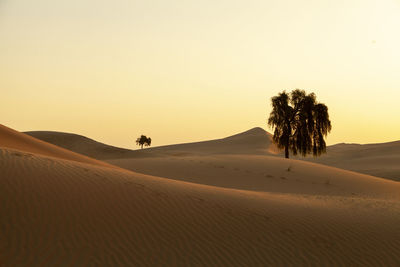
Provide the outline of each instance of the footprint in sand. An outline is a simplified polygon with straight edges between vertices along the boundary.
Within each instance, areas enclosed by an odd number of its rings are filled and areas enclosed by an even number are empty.
[[[213,165],[213,167],[218,168],[226,168],[224,166],[220,165]]]

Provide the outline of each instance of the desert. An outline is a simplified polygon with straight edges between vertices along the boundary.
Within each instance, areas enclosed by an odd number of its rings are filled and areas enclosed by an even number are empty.
[[[257,139],[248,145],[255,150],[245,150],[240,155],[230,139],[222,154],[222,145],[214,152],[207,143],[156,149],[155,156],[149,155],[151,149],[140,158],[141,151],[132,152],[131,158],[108,159],[105,163],[63,149],[1,126],[1,197],[2,261],[5,266],[167,266],[184,266],[191,265],[216,266],[271,265],[275,266],[300,265],[316,266],[327,265],[361,266],[396,265],[400,260],[397,252],[400,238],[400,184],[394,181],[294,159],[289,160],[269,155],[275,151],[263,145],[257,149]],[[260,139],[271,137],[259,128],[239,135],[240,146],[248,136],[261,135]],[[264,156],[257,151],[266,151]]]
[[[65,1],[0,0],[0,267],[80,267],[250,266],[314,266],[373,267],[400,266],[400,48],[400,0],[284,0],[183,0],[71,0]]]

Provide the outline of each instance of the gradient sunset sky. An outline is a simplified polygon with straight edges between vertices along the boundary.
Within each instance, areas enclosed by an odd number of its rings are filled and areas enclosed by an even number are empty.
[[[400,140],[400,0],[292,0],[261,1],[207,0],[198,1],[72,0],[65,1],[43,0],[0,0],[0,53],[1,123],[20,131],[35,130],[51,130],[78,133],[115,146],[135,147],[135,139],[141,134],[151,135],[154,145],[188,142],[224,137],[258,126],[270,131],[265,123],[271,110],[270,98],[281,91],[299,88],[316,93],[318,100],[328,106],[333,129],[327,140],[329,144],[344,142],[368,143]]]

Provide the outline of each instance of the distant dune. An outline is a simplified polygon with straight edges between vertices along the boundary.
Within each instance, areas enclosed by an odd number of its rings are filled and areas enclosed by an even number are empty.
[[[0,131],[0,136],[9,136],[1,142],[0,153],[0,261],[3,266],[325,266],[329,265],[356,266],[396,266],[400,261],[400,193],[400,183],[305,162],[258,155],[242,155],[164,156],[157,159],[202,175],[206,179],[217,169],[222,169],[221,187],[202,185],[188,182],[182,177],[177,181],[94,164],[68,160],[70,152],[62,150],[47,156],[42,142],[2,127]],[[231,183],[262,185],[262,179],[269,180],[270,190],[264,185],[262,192],[227,188]],[[235,170],[242,175],[230,177]],[[255,181],[256,176],[263,177]],[[162,169],[160,165],[153,166]]]
[[[357,144],[339,144],[327,147],[327,153],[317,158],[310,157],[305,159],[313,162],[327,165],[358,172],[391,179],[394,180],[400,181],[400,141],[395,142],[374,144],[367,144],[363,145]]]
[[[85,137],[73,134],[53,132],[27,132],[27,134],[42,140],[73,151],[82,154],[101,160],[107,160],[129,158],[148,158],[168,156],[193,156],[225,154],[239,154],[272,156],[283,157],[283,155],[272,142],[272,135],[261,128],[257,127],[245,132],[225,138],[208,141],[164,146],[149,148],[141,150],[129,150],[106,145]],[[362,145],[356,144],[339,144],[327,147],[327,153],[317,158],[310,156],[305,158],[297,156],[293,158],[358,172],[379,177],[387,178],[400,181],[400,141],[387,143]]]
[[[25,132],[26,134],[42,140],[73,151],[99,159],[109,159],[135,157],[182,155],[220,154],[268,154],[275,153],[279,150],[271,143],[271,135],[261,128],[257,127],[242,133],[225,138],[208,141],[188,143],[155,147],[139,150],[129,150],[115,147],[103,144],[82,136],[74,134],[47,131]]]
[[[37,139],[9,128],[3,125],[0,125],[0,147],[9,148],[25,151],[41,155],[59,158],[69,160],[97,165],[101,166],[114,167],[109,165],[104,162],[96,160],[74,152],[62,148],[57,146]]]
[[[133,151],[126,149],[120,148],[104,144],[83,136],[75,134],[59,132],[49,131],[32,131],[28,132],[25,132],[25,134],[44,141],[58,146],[75,152],[84,155],[101,160],[105,159],[118,158],[123,157],[127,155]]]
[[[243,154],[260,155],[273,154],[278,152],[278,150],[272,142],[271,135],[261,128],[257,127],[244,132],[231,136],[225,138],[199,142],[178,144],[149,148],[138,152],[144,155],[148,154],[157,155],[176,156],[199,155],[222,154]],[[137,156],[141,156],[139,153]]]

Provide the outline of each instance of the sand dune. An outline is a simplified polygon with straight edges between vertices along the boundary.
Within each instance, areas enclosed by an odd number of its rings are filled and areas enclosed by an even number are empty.
[[[58,132],[50,131],[33,131],[24,133],[28,135],[41,140],[78,153],[84,155],[101,160],[106,159],[120,158],[128,155],[132,150],[120,148],[104,144],[80,135],[75,134]]]
[[[174,167],[185,169],[188,178],[178,177],[179,181],[65,159],[69,157],[68,151],[58,149],[56,157],[34,140],[6,128],[0,151],[0,262],[2,266],[286,266],[319,266],[323,265],[360,266],[396,266],[400,260],[400,206],[399,185],[391,181],[353,173],[310,163],[294,160],[287,166],[288,161],[275,157],[243,155],[211,155],[138,159],[141,166],[148,164],[168,175]],[[221,187],[192,183],[186,181],[199,182],[200,177],[193,176],[190,172],[202,174],[204,181],[218,179]],[[263,187],[262,193],[249,190]],[[247,183],[254,187],[241,190]],[[235,171],[242,174],[233,175]]]
[[[156,147],[149,148],[141,150],[129,150],[115,147],[103,144],[82,136],[74,134],[46,131],[30,132],[26,132],[26,134],[61,147],[98,159],[107,159],[162,156],[191,155],[224,154],[274,154],[278,152],[277,148],[271,143],[271,135],[261,128],[257,127],[245,132],[221,139],[199,142],[179,144]]]
[[[318,163],[358,172],[400,181],[400,141],[394,142],[375,144],[367,144],[363,145],[357,144],[339,144],[327,147],[327,153],[317,158],[306,158],[306,160]]]
[[[319,266],[323,265],[364,266],[395,266],[400,260],[398,252],[400,245],[400,206],[398,201],[382,198],[334,197],[288,194],[260,193],[199,185],[148,176],[54,158],[28,154],[9,149],[1,149],[0,174],[0,201],[1,261],[4,266],[161,266],[257,266],[261,265],[288,266]]]
[[[400,200],[400,183],[388,180],[336,168],[293,159],[289,160],[270,156],[246,155],[212,155],[210,156],[192,156],[141,158],[112,160],[106,161],[111,164],[140,173],[200,184],[251,191],[285,193],[320,195],[378,197],[392,198]]]
[[[14,130],[3,125],[0,125],[0,147],[9,148],[20,150],[37,154],[69,160],[97,165],[101,166],[114,167],[106,163],[93,159],[77,153],[70,151],[49,143],[40,140]]]
[[[226,154],[265,155],[283,157],[283,153],[279,151],[271,141],[271,134],[260,128],[254,128],[250,130],[230,137],[209,141],[193,143],[164,146],[132,151],[130,150],[112,147],[78,135],[53,132],[28,132],[27,134],[48,142],[97,159],[106,160],[126,158],[142,158],[170,156],[189,156]],[[293,157],[293,158],[317,163],[385,178],[396,180],[400,180],[400,141],[387,143],[361,145],[355,144],[339,144],[327,147],[327,153],[317,158],[310,156],[305,158],[301,157]]]
[[[143,155],[149,153],[156,155],[181,156],[179,155],[198,155],[221,154],[244,154],[259,155],[274,154],[278,152],[278,150],[272,142],[271,135],[261,128],[257,127],[235,135],[220,139],[200,142],[179,144],[157,147],[146,149],[141,151]]]

